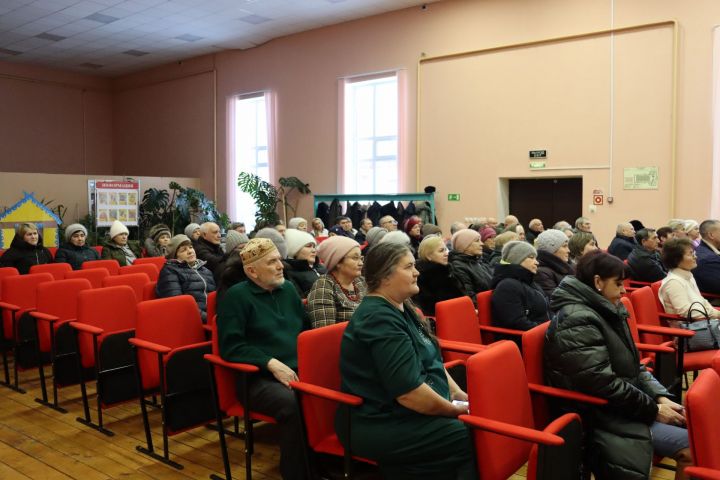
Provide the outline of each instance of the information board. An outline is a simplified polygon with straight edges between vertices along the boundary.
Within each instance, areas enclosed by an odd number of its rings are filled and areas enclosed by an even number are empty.
[[[624,179],[623,184],[625,190],[643,190],[658,189],[658,167],[646,167],[624,168]]]
[[[99,227],[106,227],[111,225],[116,219],[127,226],[138,226],[139,194],[139,183],[130,181],[101,181],[97,180],[95,184],[96,225]]]

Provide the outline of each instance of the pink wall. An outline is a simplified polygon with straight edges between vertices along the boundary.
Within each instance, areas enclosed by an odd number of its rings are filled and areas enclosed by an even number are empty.
[[[5,63],[0,63],[0,163],[0,171],[51,173],[112,173],[112,130],[110,81],[101,78],[58,71],[50,69]]]

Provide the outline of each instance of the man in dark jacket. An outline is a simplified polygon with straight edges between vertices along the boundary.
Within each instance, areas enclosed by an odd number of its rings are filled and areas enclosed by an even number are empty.
[[[635,230],[631,223],[622,223],[617,226],[615,238],[612,241],[607,251],[611,254],[623,260],[625,260],[633,249],[637,246],[635,239]]]
[[[700,234],[702,239],[696,250],[697,260],[697,266],[692,272],[700,291],[706,293],[720,294],[720,221],[711,219],[702,222],[700,226]]]
[[[528,229],[526,232],[526,241],[532,245],[534,245],[534,241],[537,236],[544,231],[544,226],[541,219],[535,218],[530,221],[528,225]]]
[[[220,229],[218,225],[212,222],[207,222],[202,224],[200,228],[201,232],[201,236],[198,240],[196,246],[196,254],[198,258],[206,262],[206,266],[213,274],[223,259],[224,253],[221,247],[221,238]]]
[[[608,406],[592,406],[573,402],[563,404],[562,409],[580,413],[584,424],[588,426],[586,454],[588,466],[599,480],[648,480],[654,448],[659,448],[661,436],[651,436],[651,425],[654,432],[671,430],[673,439],[684,421],[681,413],[682,407],[668,400],[668,392],[641,364],[627,324],[627,312],[624,307],[613,303],[597,290],[610,288],[591,274],[589,283],[579,280],[585,257],[578,264],[578,276],[566,277],[552,295],[551,309],[556,312],[546,336],[544,355],[545,376],[551,386],[572,390],[608,400]],[[677,444],[685,443],[674,452],[660,454],[672,456],[685,464],[690,459],[684,431],[685,442],[678,440]],[[623,288],[615,286],[616,292],[620,293]],[[608,282],[615,282],[618,278],[609,278]],[[594,256],[607,254],[598,251]]]
[[[636,237],[638,244],[630,253],[627,259],[628,264],[632,271],[632,278],[639,281],[652,283],[663,279],[667,275],[667,271],[661,261],[660,256],[657,250],[658,242],[658,236],[655,230],[650,228],[643,228],[637,232]]]

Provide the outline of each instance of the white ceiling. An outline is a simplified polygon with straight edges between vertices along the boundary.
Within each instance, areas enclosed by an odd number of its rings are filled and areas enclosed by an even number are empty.
[[[278,37],[431,2],[427,0],[0,0],[0,60],[39,65],[99,75],[116,76],[179,60],[223,50],[251,48]]]

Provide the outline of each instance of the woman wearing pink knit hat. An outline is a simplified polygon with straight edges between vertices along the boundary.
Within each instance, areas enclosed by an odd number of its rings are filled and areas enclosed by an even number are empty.
[[[320,276],[309,291],[307,309],[314,328],[330,325],[335,323],[349,320],[365,295],[367,288],[362,275],[363,256],[358,242],[348,237],[342,236],[332,236],[325,240],[319,245],[317,254],[327,269],[328,273]]]
[[[456,232],[451,239],[452,252],[448,255],[452,273],[457,280],[463,294],[469,297],[476,303],[476,294],[490,289],[492,274],[490,270],[482,261],[483,246],[480,233],[471,229],[464,229]]]

